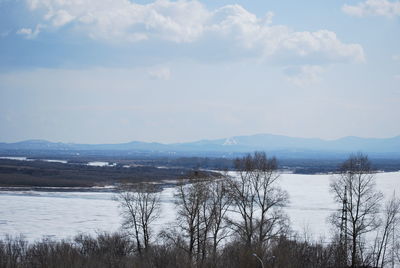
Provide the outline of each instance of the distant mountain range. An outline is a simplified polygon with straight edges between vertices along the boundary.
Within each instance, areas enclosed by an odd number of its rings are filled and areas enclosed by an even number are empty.
[[[325,140],[314,138],[300,138],[268,134],[259,134],[248,136],[238,136],[221,139],[209,140],[202,140],[193,142],[166,144],[135,141],[127,143],[113,144],[79,144],[71,143],[51,142],[44,140],[30,140],[13,143],[0,143],[0,151],[13,151],[17,150],[30,151],[34,151],[38,150],[45,151],[120,151],[153,152],[175,152],[180,153],[185,152],[200,153],[238,153],[249,152],[260,150],[273,153],[277,155],[304,154],[311,154],[315,155],[324,154],[339,154],[355,152],[360,152],[371,153],[381,155],[393,155],[400,156],[400,136],[385,139],[375,138],[346,137],[334,140]]]

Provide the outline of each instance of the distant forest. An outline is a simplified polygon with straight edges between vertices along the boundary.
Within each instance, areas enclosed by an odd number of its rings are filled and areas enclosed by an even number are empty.
[[[17,186],[32,187],[86,187],[110,185],[127,182],[134,183],[148,181],[155,181],[162,182],[170,180],[175,180],[192,172],[200,170],[229,171],[234,170],[234,157],[230,155],[226,157],[187,157],[144,154],[124,155],[103,154],[91,152],[76,154],[66,154],[42,151],[34,153],[25,152],[17,154],[7,154],[13,156],[26,156],[32,161],[23,161],[4,159],[0,159],[0,186],[5,187]],[[344,160],[340,158],[324,158],[306,159],[282,158],[277,160],[278,171],[299,174],[310,174],[333,173],[337,172],[340,165]],[[400,171],[400,159],[371,158],[374,170],[387,172]],[[115,164],[113,166],[98,167],[86,165],[92,161],[101,161]],[[42,161],[44,159],[55,159],[67,161],[67,164]]]
[[[39,161],[23,161],[0,159],[0,186],[5,187],[87,187],[111,185],[117,185],[123,183],[132,183],[156,181],[165,184],[170,180],[175,180],[193,171],[189,169],[181,168],[159,168],[151,166],[138,166],[126,168],[121,165],[100,167],[81,164],[68,164]]]

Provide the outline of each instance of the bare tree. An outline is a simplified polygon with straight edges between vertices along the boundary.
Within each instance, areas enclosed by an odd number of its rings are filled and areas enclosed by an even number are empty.
[[[177,197],[176,202],[178,209],[178,222],[180,229],[184,232],[184,236],[188,238],[188,244],[187,251],[191,260],[194,254],[195,253],[199,253],[200,249],[201,237],[200,233],[202,232],[200,225],[206,221],[206,215],[202,214],[204,207],[205,202],[208,194],[205,181],[198,180],[194,181],[192,178],[191,184],[187,184],[183,183],[178,186],[176,196]]]
[[[375,240],[374,248],[373,252],[375,257],[374,262],[375,267],[384,267],[388,262],[388,258],[387,258],[389,243],[391,239],[394,240],[395,233],[395,228],[398,224],[400,219],[399,220],[400,208],[400,199],[396,198],[394,193],[393,196],[387,202],[385,206],[385,210],[383,214],[383,221],[381,227],[378,231],[377,236]],[[393,251],[392,256],[391,262],[394,262],[393,257]],[[392,251],[395,249],[393,248],[390,250]]]
[[[364,235],[378,228],[379,224],[379,219],[378,215],[381,201],[383,196],[375,187],[375,177],[369,160],[367,156],[360,153],[355,155],[351,155],[347,160],[342,163],[339,174],[333,178],[330,184],[330,189],[334,196],[335,200],[343,209],[331,216],[331,221],[334,226],[343,233],[343,241],[340,241],[346,246],[345,253],[345,257],[347,260],[347,251],[350,250],[350,261],[353,268],[363,264]]]
[[[230,224],[234,227],[234,231],[238,234],[249,247],[254,245],[261,246],[265,246],[270,239],[282,232],[285,225],[285,216],[282,209],[288,202],[288,194],[277,185],[279,175],[277,171],[277,162],[275,158],[268,159],[266,154],[261,152],[256,152],[252,155],[250,155],[235,160],[235,166],[238,176],[230,178],[229,183],[230,192],[233,204],[232,212],[238,215],[240,220],[231,219]]]
[[[227,189],[227,185],[223,175],[217,178],[201,173],[195,173],[190,176],[177,188],[176,201],[178,212],[178,220],[179,228],[183,233],[186,238],[187,244],[186,250],[190,260],[195,260],[198,265],[202,266],[210,250],[213,255],[213,261],[215,261],[218,245],[227,235],[227,227],[225,219],[230,203]]]
[[[228,189],[228,185],[226,180],[227,176],[224,176],[224,178],[219,180],[213,181],[209,186],[209,198],[212,222],[211,220],[211,224],[212,248],[214,259],[216,256],[217,249],[221,241],[229,236],[228,228],[226,219],[227,217],[227,213],[231,204],[231,200]]]
[[[146,249],[150,246],[151,232],[151,225],[159,215],[160,201],[160,197],[158,189],[153,184],[140,184],[132,186],[125,186],[120,189],[117,199],[120,203],[120,207],[122,208],[123,222],[123,226],[134,238],[138,252],[141,253],[142,249]]]

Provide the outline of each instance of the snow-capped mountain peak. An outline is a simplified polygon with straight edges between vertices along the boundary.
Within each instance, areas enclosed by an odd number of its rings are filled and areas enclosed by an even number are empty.
[[[237,141],[232,137],[228,138],[227,138],[223,144],[224,145],[236,145],[237,143]]]

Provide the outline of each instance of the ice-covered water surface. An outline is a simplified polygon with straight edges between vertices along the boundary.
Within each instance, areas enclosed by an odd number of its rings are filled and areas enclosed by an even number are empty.
[[[25,161],[31,161],[26,158],[28,157],[10,157],[6,156],[8,157],[0,157],[0,159],[14,160]]]
[[[12,160],[27,161],[41,161],[55,163],[59,163],[68,164],[68,162],[67,160],[49,159],[32,159],[25,157],[20,157],[4,156],[0,156],[0,159]],[[116,163],[112,163],[101,161],[92,161],[85,164],[85,165],[89,166],[102,167],[111,167],[116,166]]]
[[[70,237],[80,232],[93,234],[98,231],[115,231],[119,228],[120,222],[117,203],[111,200],[113,193],[55,192],[44,192],[28,191],[26,192],[0,192],[0,232],[3,236],[6,234],[17,235],[21,234],[29,240],[41,239],[43,236],[60,239]]]
[[[86,164],[89,166],[104,167],[111,167],[117,165],[114,163],[112,163],[100,161],[93,161]]]
[[[69,162],[65,160],[46,159],[41,160],[43,161],[53,163],[61,163],[66,164]]]
[[[58,239],[69,238],[80,232],[93,234],[103,231],[117,231],[121,223],[119,212],[118,203],[112,200],[114,194],[109,192],[42,192],[32,191],[20,192],[0,191],[0,237],[6,234],[17,235],[22,234],[29,240],[39,239],[46,236]],[[332,196],[329,191],[329,183],[332,175],[312,175],[282,174],[280,183],[283,189],[288,191],[290,198],[290,205],[286,209],[291,221],[293,229],[301,233],[305,230],[315,238],[322,236],[329,238],[329,225],[325,219],[338,207],[333,201]],[[164,228],[175,219],[174,188],[165,188],[161,195],[162,204],[160,217],[154,225],[157,230]],[[386,197],[391,196],[395,190],[400,195],[400,171],[391,173],[380,173],[376,175],[378,189],[382,191]]]

